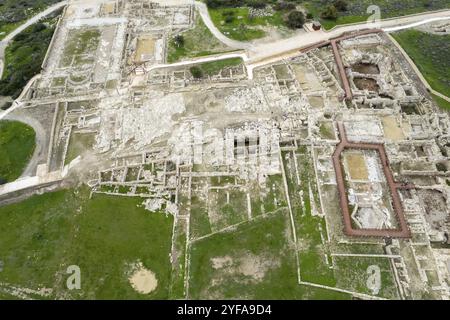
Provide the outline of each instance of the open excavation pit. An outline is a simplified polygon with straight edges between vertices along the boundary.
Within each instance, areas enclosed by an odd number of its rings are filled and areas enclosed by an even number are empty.
[[[369,78],[365,78],[355,77],[353,80],[354,83],[356,87],[360,90],[366,90],[378,93],[380,89],[380,88],[376,80]]]
[[[357,72],[363,74],[379,74],[380,72],[378,65],[372,63],[368,63],[360,62],[351,66],[351,69],[355,72]]]

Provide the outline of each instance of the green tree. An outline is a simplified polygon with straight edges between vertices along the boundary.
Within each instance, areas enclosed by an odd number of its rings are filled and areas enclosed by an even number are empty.
[[[298,11],[296,10],[289,13],[286,23],[288,27],[294,29],[298,28],[302,28],[305,22],[305,17],[303,13],[304,12]]]

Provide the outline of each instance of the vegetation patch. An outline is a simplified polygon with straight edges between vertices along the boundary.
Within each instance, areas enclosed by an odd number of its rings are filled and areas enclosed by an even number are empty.
[[[240,225],[233,232],[219,233],[199,241],[192,245],[191,256],[189,298],[197,299],[201,298],[250,299],[349,299],[347,294],[304,286],[298,284],[295,255],[290,242],[289,221],[289,213],[285,208],[273,215]]]
[[[96,195],[89,200],[90,188],[82,187],[78,189],[69,189],[35,196],[22,202],[0,208],[0,250],[4,264],[3,270],[0,274],[0,282],[11,284],[17,287],[30,289],[47,288],[51,289],[50,299],[167,299],[171,267],[169,259],[172,232],[173,218],[162,213],[146,211],[141,205],[143,199],[102,195]],[[147,270],[151,270],[157,280],[157,287],[147,295],[137,292],[130,283],[129,278],[133,276],[133,266],[139,262]],[[67,268],[72,265],[79,266],[81,274],[81,290],[67,290],[66,283],[68,277]]]
[[[55,29],[57,18],[53,17],[48,19],[41,23],[38,23],[28,28],[14,38],[14,39],[6,49],[5,54],[5,67],[3,77],[0,82],[0,95],[7,96],[11,96],[15,99],[19,96],[23,88],[33,76],[40,73],[42,64]]]
[[[229,67],[233,67],[242,64],[242,58],[231,58],[227,59],[209,62],[203,63],[197,66],[190,67],[190,71],[194,78],[202,78],[204,75],[211,76],[219,74],[219,72],[225,68]]]
[[[247,220],[247,202],[246,193],[241,190],[232,190],[222,189],[220,190],[210,190],[208,202],[209,208],[209,216],[213,231],[219,230],[239,223]]]
[[[35,15],[39,12],[52,5],[60,1],[61,0],[23,0],[19,1],[15,0],[4,0],[0,2],[0,39],[2,39],[9,33],[15,29],[20,25],[25,22],[25,20]]]
[[[220,31],[228,37],[240,41],[247,41],[264,37],[267,33],[260,27],[265,26],[283,26],[284,24],[283,16],[281,12],[274,12],[272,15],[260,17],[254,17],[249,14],[249,8],[225,8],[209,9],[209,13],[213,22]]]
[[[359,257],[346,257],[341,256],[337,257],[334,257],[334,263],[336,270],[335,274],[337,279],[337,286],[349,290],[382,297],[392,299],[398,299],[398,294],[392,269],[391,268],[389,258]],[[377,283],[377,276],[379,280],[379,286]]]
[[[0,184],[16,180],[22,173],[33,154],[35,147],[35,131],[29,126],[20,122],[14,121],[6,121],[2,120],[0,123]]]
[[[170,40],[168,48],[168,55],[167,59],[170,64],[181,60],[184,58],[190,58],[220,53],[230,51],[230,49],[215,38],[208,28],[205,25],[200,17],[197,17],[194,28],[175,36]]]
[[[434,95],[432,95],[433,98],[437,105],[441,108],[445,110],[450,110],[450,102],[438,96]]]
[[[433,89],[449,97],[450,97],[450,60],[447,55],[450,51],[450,35],[441,35],[431,34],[415,30],[407,30],[392,34],[394,37],[407,53],[417,66],[428,82]]]
[[[367,13],[367,9],[372,5],[377,5],[380,9],[381,18],[383,19],[429,11],[449,8],[449,4],[448,0],[332,0],[309,0],[305,1],[293,1],[305,7],[312,16],[320,20],[325,29],[329,29],[337,25],[360,22],[366,21],[374,12]]]
[[[329,259],[329,250],[325,243],[326,235],[326,223],[324,218],[317,215],[320,209],[320,204],[311,155],[306,147],[300,147],[296,153],[290,152],[283,153],[283,164],[285,167],[286,176],[293,214],[298,238],[299,260],[302,280],[305,281],[334,287],[336,283]],[[300,185],[297,180],[297,174],[301,182]]]

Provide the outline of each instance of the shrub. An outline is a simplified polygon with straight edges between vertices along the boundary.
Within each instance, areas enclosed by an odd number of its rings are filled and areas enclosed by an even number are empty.
[[[222,16],[226,24],[227,23],[231,23],[233,22],[235,18],[234,13],[233,11],[224,11],[223,13],[222,11]]]
[[[325,19],[336,20],[338,16],[338,13],[336,8],[334,5],[330,5],[326,7],[324,11],[321,12],[321,18]]]
[[[222,14],[223,17],[232,16],[234,16],[234,12],[232,11],[223,11]]]
[[[176,35],[174,38],[174,44],[179,48],[184,46],[185,42],[185,40],[183,36],[181,35]]]
[[[446,172],[447,170],[446,166],[442,163],[437,163],[436,166],[437,170],[441,172]]]
[[[293,11],[289,13],[286,23],[288,27],[293,29],[298,28],[302,28],[304,23],[305,23],[305,17],[302,11]]]
[[[194,66],[190,68],[190,72],[195,79],[201,79],[203,76],[203,72],[201,68],[197,66]]]
[[[275,4],[273,8],[277,11],[290,10],[295,10],[296,7],[294,3],[288,2],[279,2]]]
[[[225,23],[226,23],[228,24],[233,22],[234,20],[234,16],[232,15],[227,15],[227,17],[226,15],[224,19]]]

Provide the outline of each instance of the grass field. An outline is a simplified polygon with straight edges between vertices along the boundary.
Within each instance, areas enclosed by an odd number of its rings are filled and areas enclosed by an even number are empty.
[[[190,289],[188,298],[212,299],[216,298],[235,299],[348,299],[349,295],[336,292],[299,285],[297,281],[297,272],[295,260],[295,252],[290,241],[289,222],[288,212],[285,208],[274,215],[241,225],[234,231],[215,235],[197,242],[193,245],[191,253]]]
[[[202,74],[211,76],[216,75],[223,69],[227,67],[231,67],[240,65],[243,62],[241,58],[230,58],[228,59],[220,60],[209,62],[203,63],[196,66],[201,69],[202,73]]]
[[[407,30],[404,31],[393,34],[393,35],[397,42],[401,45],[417,66],[428,82],[433,89],[449,97],[450,97],[450,61],[448,54],[450,51],[450,35],[437,35],[425,33],[417,30]]]
[[[346,289],[367,294],[374,294],[367,286],[368,275],[367,271],[370,266],[377,266],[380,270],[380,287],[379,292],[375,295],[390,299],[399,299],[395,281],[388,258],[358,257],[334,257],[336,270],[335,274],[337,279],[337,286],[346,288]]]
[[[247,41],[264,37],[266,32],[257,26],[272,26],[279,27],[284,26],[283,16],[281,12],[275,12],[272,16],[266,17],[261,17],[249,18],[249,12],[248,8],[220,8],[216,9],[208,9],[212,20],[219,30],[228,37],[240,41]],[[230,22],[226,22],[225,15],[228,14],[233,17]]]
[[[171,267],[169,259],[173,218],[162,213],[151,213],[140,206],[143,200],[136,198],[114,197],[103,195],[96,195],[89,200],[89,190],[86,186],[81,188],[64,190],[33,197],[20,203],[0,208],[0,252],[4,267],[0,275],[0,283],[6,283],[21,288],[37,289],[44,287],[54,289],[48,298],[102,299],[167,299]],[[128,280],[129,265],[140,260],[145,267],[154,272],[158,282],[156,290],[149,294],[140,294],[133,289]],[[79,265],[81,272],[81,290],[70,290],[66,288],[67,275],[66,270],[69,265]]]
[[[379,265],[381,272],[381,291],[373,295],[389,298],[397,298],[397,290],[391,269],[387,258],[334,257],[331,254],[335,252],[343,253],[360,254],[374,253],[383,254],[382,248],[375,246],[371,248],[366,245],[350,245],[345,249],[332,238],[328,239],[327,227],[325,218],[316,214],[321,212],[320,203],[310,149],[301,146],[295,153],[295,159],[293,152],[283,152],[283,162],[285,169],[288,188],[298,240],[297,246],[299,255],[300,271],[302,281],[334,287],[360,293],[372,294],[367,285],[368,276],[367,269],[370,265]],[[297,181],[297,172],[300,182]]]
[[[0,123],[0,184],[13,181],[17,179],[21,175],[33,153],[35,148],[35,131],[29,126],[20,122],[14,121],[6,121],[2,120]]]
[[[202,63],[194,66],[190,68],[191,74],[193,75],[198,78],[201,78],[205,76],[213,76],[218,75],[221,70],[229,67],[233,67],[238,66],[243,63],[241,58],[230,58],[228,59],[220,60]],[[194,75],[194,72],[200,72],[197,76]]]
[[[348,10],[344,12],[339,12],[336,20],[319,19],[324,27],[324,28],[329,29],[337,25],[351,23],[366,21],[371,14],[367,13],[367,8],[371,5],[375,5],[379,7],[382,20],[383,19],[429,11],[450,8],[450,3],[446,0],[436,0],[432,1],[422,0],[347,0],[348,6]],[[320,18],[320,14],[326,5],[332,1],[320,0],[308,0],[302,2],[301,5],[308,9],[309,12],[313,14],[313,17]]]
[[[173,38],[170,40],[168,48],[168,58],[167,56],[168,63],[173,63],[181,60],[184,58],[190,58],[226,52],[232,50],[216,39],[205,25],[200,17],[197,17],[196,23],[194,28],[182,33],[184,44],[183,46],[177,46]]]

